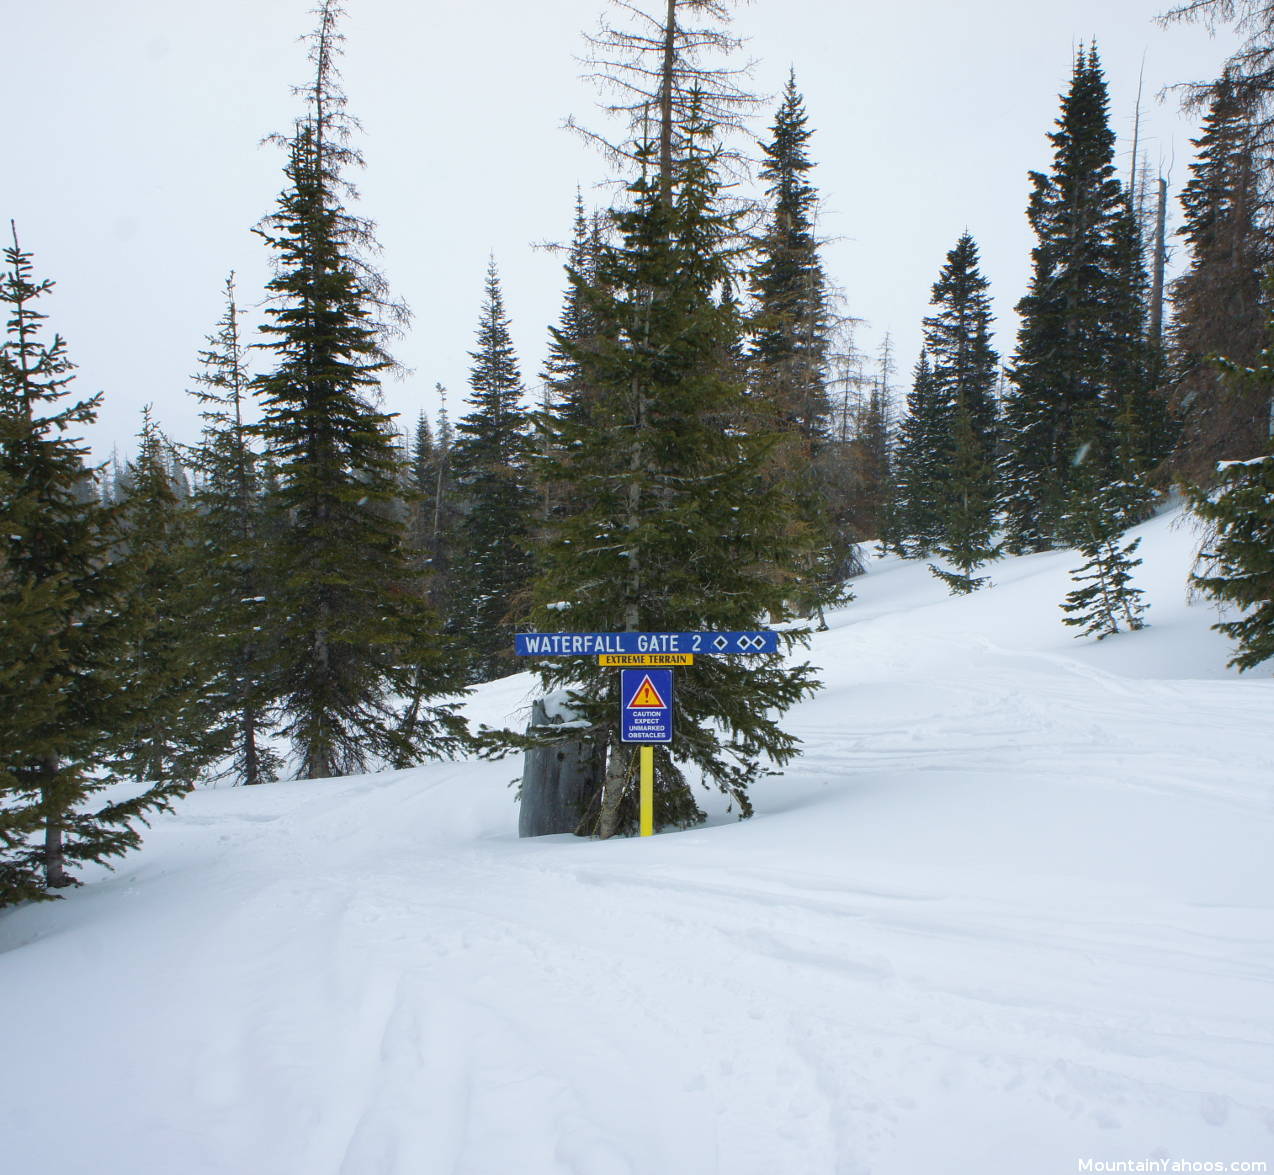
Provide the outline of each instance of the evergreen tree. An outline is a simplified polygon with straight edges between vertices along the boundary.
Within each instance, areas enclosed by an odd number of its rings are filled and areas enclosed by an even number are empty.
[[[967,414],[972,436],[984,460],[991,460],[998,447],[998,409],[995,392],[1000,358],[991,345],[992,317],[988,281],[980,271],[978,247],[967,230],[949,252],[932,290],[931,302],[938,310],[924,319],[924,338],[935,385],[952,414],[952,424],[961,405]]]
[[[427,564],[431,556],[434,533],[434,524],[438,502],[437,476],[440,453],[426,412],[421,409],[411,438],[408,475],[409,497],[412,503],[412,520],[411,531],[414,544]]]
[[[1076,636],[1095,635],[1098,640],[1121,632],[1121,624],[1131,631],[1144,627],[1142,590],[1132,586],[1132,572],[1142,561],[1133,557],[1140,543],[1140,537],[1128,544],[1120,543],[1128,519],[1144,496],[1144,490],[1137,482],[1108,482],[1094,465],[1077,476],[1061,526],[1062,538],[1077,547],[1087,562],[1070,574],[1076,585],[1061,606],[1066,615],[1062,623],[1083,629]]]
[[[580,367],[571,356],[571,350],[593,334],[594,328],[590,318],[587,299],[582,294],[580,284],[568,281],[557,329],[551,332],[547,358],[542,376],[545,381],[548,411],[574,412],[580,410],[576,403],[586,394],[580,382]],[[586,284],[594,277],[594,256],[597,244],[597,232],[587,214],[582,196],[577,188],[572,241],[567,257],[566,272],[578,274]]]
[[[69,435],[93,422],[101,395],[64,406],[73,369],[60,335],[45,342],[38,301],[53,285],[34,278],[30,255],[20,248],[15,230],[0,288],[0,303],[7,309],[5,342],[0,347],[0,574],[0,714],[0,814],[0,903],[45,897],[46,891],[76,884],[69,865],[84,861],[107,862],[141,843],[134,823],[156,809],[167,808],[181,788],[175,781],[159,782],[125,800],[94,804],[92,797],[117,781],[107,768],[118,731],[134,718],[131,701],[119,683],[116,670],[132,620],[124,614],[120,568],[108,558],[115,536],[115,511],[98,500],[78,442]]]
[[[854,538],[835,525],[831,486],[834,455],[828,452],[830,408],[826,384],[830,322],[827,289],[814,230],[817,196],[808,178],[813,165],[807,148],[812,131],[793,73],[789,76],[768,142],[762,144],[764,156],[761,172],[770,206],[750,278],[755,309],[750,323],[751,337],[748,367],[757,426],[779,438],[771,458],[772,476],[797,507],[791,522],[797,539],[808,543],[814,558],[806,574],[809,584],[797,602],[803,611],[816,609],[838,598],[847,551],[852,550]]]
[[[527,412],[521,402],[524,392],[510,335],[497,271],[493,259],[486,275],[485,292],[470,377],[469,413],[458,422],[453,464],[463,507],[457,583],[457,625],[476,680],[486,680],[514,671],[513,631],[526,606],[525,595],[531,574],[530,529],[535,503],[529,467],[530,441]]]
[[[1227,380],[1214,360],[1217,356],[1242,369],[1255,365],[1263,345],[1267,312],[1262,280],[1273,256],[1268,204],[1260,185],[1261,165],[1251,111],[1228,76],[1222,76],[1212,97],[1200,135],[1194,142],[1197,154],[1181,199],[1185,220],[1179,232],[1188,246],[1188,268],[1172,285],[1173,319],[1171,329],[1173,401],[1183,431],[1173,459],[1173,469],[1189,481],[1210,483],[1218,461],[1247,459],[1263,454],[1269,433],[1269,396],[1264,386]]]
[[[127,608],[131,638],[119,668],[120,678],[137,709],[136,719],[125,728],[117,762],[121,771],[140,780],[175,779],[192,784],[202,767],[222,749],[207,737],[215,722],[216,705],[206,689],[208,672],[201,624],[191,624],[192,581],[198,573],[191,552],[189,513],[178,500],[171,462],[171,446],[151,417],[149,407],[144,410],[137,458],[128,464],[126,486],[120,504],[120,558],[127,571]]]
[[[1274,137],[1274,8],[1266,0],[1184,0],[1163,16],[1162,21],[1198,21],[1214,33],[1221,24],[1232,23],[1238,44],[1227,60],[1221,79],[1206,83],[1188,83],[1185,87],[1189,104],[1197,108],[1206,107],[1222,89],[1229,89],[1235,98],[1250,112],[1255,139],[1261,146],[1261,155],[1267,157]]]
[[[896,498],[893,525],[897,549],[906,556],[925,555],[936,548],[943,535],[946,494],[943,479],[950,465],[952,435],[950,406],[936,381],[928,354],[923,350],[915,368],[912,389],[907,398],[907,414],[900,425],[895,474]]]
[[[204,425],[202,443],[193,453],[198,478],[192,523],[197,573],[192,589],[197,600],[203,655],[210,675],[204,694],[216,711],[208,742],[229,757],[228,772],[239,784],[254,785],[275,779],[282,763],[265,738],[272,726],[270,665],[273,657],[267,628],[268,600],[264,569],[266,545],[263,530],[263,491],[259,457],[253,448],[249,422],[250,378],[240,331],[233,273],[225,284],[226,310],[200,355],[201,371],[195,378]]]
[[[37,583],[24,582],[20,570],[10,568],[0,550],[0,747],[5,749],[0,758],[0,907],[46,896],[38,857],[30,844],[43,825],[39,790],[24,786],[22,758],[38,747],[60,720],[61,689],[66,680],[59,647],[46,637],[65,622],[70,592],[56,578]],[[36,520],[31,508],[37,504],[15,484],[0,476],[0,520],[7,533],[32,533]],[[10,435],[7,429],[0,436],[0,444]]]
[[[953,457],[945,487],[942,527],[943,536],[935,550],[954,570],[930,564],[930,570],[947,585],[953,594],[966,594],[986,585],[989,579],[973,573],[1000,553],[993,536],[995,526],[993,462],[975,422],[976,417],[961,399],[957,403],[952,437]]]
[[[1212,598],[1238,607],[1242,614],[1213,626],[1236,642],[1239,649],[1229,663],[1245,671],[1274,656],[1274,434],[1266,442],[1266,451],[1261,456],[1219,464],[1211,488],[1199,487],[1191,492],[1191,507],[1211,528],[1193,582]],[[1230,366],[1223,375],[1237,396],[1274,398],[1274,316],[1267,325],[1267,344],[1256,366],[1245,370]]]
[[[1132,430],[1119,437],[1116,422],[1123,416],[1128,431],[1142,427],[1140,405],[1148,394],[1142,297],[1145,276],[1134,248],[1128,200],[1114,168],[1114,136],[1109,127],[1107,89],[1095,47],[1079,50],[1056,130],[1049,137],[1055,151],[1051,174],[1033,173],[1028,218],[1037,236],[1030,289],[1018,306],[1021,322],[1012,374],[1014,386],[1005,406],[1004,498],[1011,550],[1044,549],[1054,542],[1080,466],[1095,464],[1108,479],[1131,474],[1119,458],[1135,452],[1138,464],[1156,445]]]
[[[830,410],[825,381],[830,316],[826,286],[814,230],[817,196],[807,177],[813,166],[808,154],[808,118],[793,73],[789,76],[768,143],[763,143],[762,179],[766,181],[771,210],[758,245],[758,259],[750,275],[755,308],[751,325],[751,372],[754,393],[761,398],[777,430],[798,437],[804,455],[809,458],[827,438]]]
[[[562,510],[564,504],[555,500],[551,481],[537,474],[554,461],[568,460],[570,455],[553,451],[554,430],[549,422],[555,413],[583,418],[587,415],[586,399],[589,393],[580,367],[571,356],[574,348],[583,347],[598,329],[590,313],[588,300],[583,292],[596,278],[595,260],[599,252],[603,231],[598,215],[588,216],[581,195],[577,189],[572,241],[565,266],[567,286],[557,327],[551,329],[547,361],[541,374],[544,381],[543,400],[540,412],[530,419],[535,430],[536,466],[536,490],[539,501],[539,518],[544,521]],[[579,281],[571,280],[571,274],[578,275]]]
[[[854,472],[846,491],[835,496],[851,514],[847,524],[841,524],[843,532],[885,540],[893,495],[893,443],[891,417],[887,391],[882,381],[877,380],[855,414],[849,453],[844,464]],[[833,526],[840,522],[833,508]],[[860,563],[856,573],[862,573]]]
[[[426,580],[428,596],[436,613],[442,618],[453,618],[456,612],[456,549],[460,538],[459,507],[454,475],[455,436],[447,415],[445,389],[438,383],[435,388],[440,400],[435,429],[431,428],[424,413],[419,416],[412,453],[410,481],[413,543],[418,553],[418,562]]]
[[[1161,347],[1148,336],[1148,287],[1143,240],[1135,213],[1126,198],[1112,229],[1112,256],[1116,277],[1110,311],[1112,338],[1109,386],[1100,405],[1112,436],[1109,465],[1113,478],[1147,482],[1171,451],[1175,433],[1169,420],[1167,396],[1154,377],[1162,368]],[[1142,512],[1129,516],[1128,523],[1144,520],[1152,497],[1143,491],[1128,500]]]
[[[399,464],[390,418],[375,407],[381,376],[389,368],[384,311],[394,309],[381,278],[366,261],[374,245],[370,224],[350,214],[340,201],[351,193],[343,172],[361,163],[335,64],[340,39],[337,4],[324,0],[310,45],[314,80],[304,91],[308,106],[287,141],[286,185],[275,212],[259,230],[275,254],[264,346],[272,355],[274,368],[255,381],[265,407],[260,428],[278,481],[272,504],[280,530],[271,550],[272,624],[278,643],[274,685],[302,777],[313,778],[358,771],[378,760],[402,763],[424,750],[445,751],[455,747],[463,729],[452,704],[400,710],[396,700],[455,693],[454,675],[444,658],[421,577],[413,567],[397,505]]]
[[[598,327],[586,346],[563,338],[591,390],[586,420],[556,414],[553,451],[572,455],[550,469],[568,512],[550,522],[535,590],[538,623],[581,631],[746,629],[768,615],[785,618],[789,584],[774,568],[795,566],[800,556],[784,520],[786,503],[780,494],[763,492],[768,438],[741,433],[745,391],[732,362],[740,323],[718,292],[729,276],[726,244],[734,227],[718,205],[718,184],[706,126],[700,120],[671,136],[682,144],[664,176],[658,142],[645,144],[643,174],[631,185],[632,205],[613,213],[617,240],[601,248],[593,281],[572,274]],[[679,764],[692,763],[750,814],[747,786],[762,772],[762,757],[781,764],[796,754],[797,740],[779,726],[778,715],[817,687],[808,666],[785,668],[777,658],[745,665],[708,657],[678,677],[677,727],[671,751],[656,750],[656,824],[687,824],[703,819]],[[542,671],[546,686],[567,687],[606,765],[604,779],[597,778],[579,830],[607,836],[636,826],[635,755],[618,739],[618,675],[581,659],[556,660]]]
[[[1200,559],[1205,571],[1194,575],[1193,582],[1214,599],[1237,606],[1241,615],[1213,626],[1237,643],[1237,651],[1229,663],[1245,671],[1274,657],[1274,452],[1261,457],[1222,464],[1211,491],[1195,490],[1191,507],[1212,526],[1210,540]]]
[[[967,230],[949,253],[932,290],[931,301],[938,311],[924,320],[925,347],[931,363],[934,392],[934,432],[946,425],[935,461],[930,493],[936,501],[936,528],[939,536],[934,549],[957,570],[932,569],[955,593],[966,593],[986,584],[986,578],[973,575],[975,569],[996,556],[998,549],[991,539],[995,526],[996,486],[995,459],[998,443],[998,413],[995,393],[999,359],[990,342],[992,319],[987,279],[980,272],[977,245]]]

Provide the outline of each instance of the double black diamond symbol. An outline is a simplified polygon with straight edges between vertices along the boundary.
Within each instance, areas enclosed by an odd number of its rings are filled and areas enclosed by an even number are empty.
[[[755,635],[743,635],[738,638],[738,645],[742,651],[757,651],[761,650],[765,642],[761,636]]]

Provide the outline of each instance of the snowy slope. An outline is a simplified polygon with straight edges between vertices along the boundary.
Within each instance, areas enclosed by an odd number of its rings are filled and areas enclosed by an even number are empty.
[[[1091,645],[1058,622],[1071,555],[1036,555],[996,565],[993,590],[955,600],[919,565],[880,561],[811,651],[828,687],[791,717],[808,750],[796,766],[756,791],[758,816],[646,841],[517,840],[511,762],[438,765],[377,776],[195,793],[150,832],[144,851],[58,904],[0,914],[0,1168],[63,1175],[1033,1175],[1080,1170],[1083,1160],[1274,1161],[1274,680],[1230,673],[1209,607],[1183,598],[1193,536],[1170,516],[1143,527],[1150,630]],[[522,721],[531,683],[523,676],[486,687],[472,707],[483,721]]]

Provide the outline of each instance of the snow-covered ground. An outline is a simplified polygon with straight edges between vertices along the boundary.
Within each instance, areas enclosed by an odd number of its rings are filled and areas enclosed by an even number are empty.
[[[997,564],[994,589],[956,600],[919,565],[880,561],[811,650],[828,688],[790,716],[807,752],[788,772],[756,789],[757,817],[644,840],[516,839],[515,762],[447,764],[360,778],[197,792],[155,824],[142,851],[59,903],[0,914],[0,1170],[26,1175],[1049,1175],[1117,1161],[1274,1162],[1274,680],[1231,673],[1210,607],[1184,599],[1193,535],[1170,515],[1142,527],[1150,629],[1097,644],[1076,640],[1058,619],[1073,555],[1052,553]],[[472,705],[479,720],[521,722],[532,684],[521,676],[484,688]]]

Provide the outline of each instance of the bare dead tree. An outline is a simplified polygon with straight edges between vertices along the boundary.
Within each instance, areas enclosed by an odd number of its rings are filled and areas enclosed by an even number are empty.
[[[1166,240],[1167,200],[1167,181],[1161,174],[1157,179],[1157,196],[1152,244],[1150,310],[1148,328],[1148,334],[1151,345],[1157,349],[1161,346],[1163,334],[1164,287],[1167,251]]]
[[[1212,33],[1230,24],[1243,41],[1227,62],[1223,72],[1236,100],[1250,110],[1262,144],[1268,148],[1274,139],[1274,0],[1184,0],[1158,18],[1163,25],[1183,22],[1198,23]],[[1204,109],[1212,102],[1221,83],[1219,79],[1183,83],[1181,87],[1188,108]]]
[[[571,117],[566,125],[599,146],[615,166],[625,170],[650,164],[650,147],[654,147],[661,195],[671,200],[674,161],[694,148],[686,129],[696,122],[713,125],[719,143],[744,129],[746,116],[754,112],[762,101],[744,85],[755,63],[729,64],[744,42],[730,31],[733,0],[612,0],[595,33],[587,35],[588,52],[580,61],[603,95],[602,110],[620,120],[622,129],[619,139],[590,130]],[[721,146],[719,162],[736,177],[747,173],[747,160],[742,150]]]

